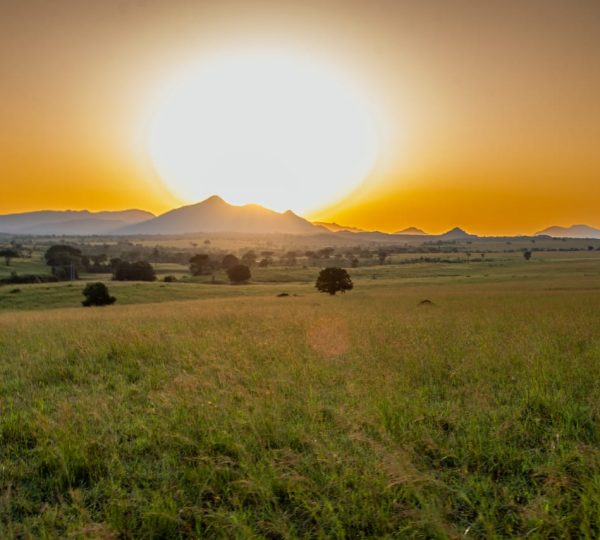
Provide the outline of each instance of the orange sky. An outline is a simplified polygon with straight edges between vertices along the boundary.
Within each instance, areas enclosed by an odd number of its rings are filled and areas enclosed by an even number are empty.
[[[256,43],[276,48],[299,48],[335,64],[361,82],[385,115],[386,130],[378,167],[359,189],[332,207],[316,210],[310,217],[389,232],[413,225],[435,233],[457,225],[481,234],[534,232],[549,225],[584,222],[600,228],[600,4],[597,0],[413,1],[263,1],[105,0],[96,3],[77,0],[4,0],[0,10],[0,213],[50,208],[119,209],[137,207],[159,212],[181,203],[155,173],[142,141],[155,90],[175,68],[225,47],[243,48]]]

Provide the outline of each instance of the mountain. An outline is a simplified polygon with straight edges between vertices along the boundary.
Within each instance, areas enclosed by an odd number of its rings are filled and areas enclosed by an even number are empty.
[[[535,234],[535,236],[548,236],[560,238],[591,238],[600,239],[600,230],[586,225],[574,225],[570,227],[553,226],[546,229]]]
[[[92,235],[111,234],[124,227],[144,222],[155,217],[152,213],[133,209],[135,210],[116,211],[90,212],[86,210],[80,211],[41,211],[4,215],[0,215],[0,233],[27,235]]]
[[[427,233],[422,230],[415,227],[411,227],[398,231],[392,234],[401,235],[428,235],[428,233]]]
[[[437,238],[445,240],[461,240],[465,239],[476,238],[476,235],[469,234],[459,227],[456,227],[451,230],[443,234],[437,236]]]
[[[328,231],[324,228],[317,226],[298,216],[289,210],[283,213],[279,213],[254,204],[239,206],[231,205],[215,195],[201,202],[169,211],[151,220],[119,229],[119,234],[170,234],[203,233],[216,233],[220,232],[261,234],[270,233],[297,234],[316,234]]]
[[[336,223],[332,222],[321,222],[317,221],[312,223],[313,224],[324,228],[332,232],[350,232],[357,233],[368,232],[362,229],[355,227],[340,225]]]

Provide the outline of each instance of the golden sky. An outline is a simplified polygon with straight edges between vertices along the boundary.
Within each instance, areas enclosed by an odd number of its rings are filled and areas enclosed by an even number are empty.
[[[3,0],[0,6],[0,213],[45,209],[120,209],[134,207],[160,212],[186,202],[177,198],[156,172],[144,142],[149,118],[161,87],[180,67],[223,49],[246,49],[256,45],[277,50],[299,50],[349,75],[377,106],[381,120],[380,149],[377,165],[359,188],[333,205],[313,211],[309,217],[390,232],[413,225],[435,233],[458,225],[478,234],[531,233],[552,224],[586,223],[600,228],[600,4],[595,0],[470,0],[271,1],[189,0]]]

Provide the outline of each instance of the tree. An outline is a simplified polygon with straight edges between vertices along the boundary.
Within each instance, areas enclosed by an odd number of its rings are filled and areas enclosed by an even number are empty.
[[[155,281],[156,277],[154,269],[147,261],[140,261],[132,263],[125,261],[121,261],[116,264],[113,273],[113,280],[120,281]]]
[[[523,256],[527,262],[528,261],[532,258],[532,252],[528,250],[527,250],[523,252]]]
[[[104,283],[99,282],[87,284],[83,292],[85,299],[81,304],[86,307],[110,305],[116,302],[116,298],[110,295],[108,289]]]
[[[7,249],[0,249],[0,257],[4,257],[6,266],[10,266],[10,262],[12,258],[15,258],[19,256],[19,254],[15,249],[9,248],[5,248]]]
[[[329,267],[322,270],[321,271],[316,281],[316,287],[319,291],[329,293],[330,295],[334,295],[338,292],[346,293],[345,292],[353,289],[353,284],[348,272],[344,269],[337,267]]]
[[[209,255],[205,254],[198,254],[189,259],[191,273],[196,276],[210,273],[212,269],[212,266]]]
[[[234,255],[232,254],[228,254],[223,257],[221,264],[221,267],[226,270],[236,265],[240,262],[238,258]]]
[[[44,256],[47,265],[52,268],[52,273],[59,279],[78,279],[78,271],[82,264],[82,252],[78,249],[74,247],[66,245],[52,245],[46,252]]]
[[[251,266],[255,266],[257,257],[255,252],[251,250],[244,254],[241,259],[241,262],[245,265],[250,267]]]
[[[385,251],[382,250],[378,252],[378,257],[380,264],[384,264],[389,254]]]
[[[226,271],[231,283],[243,283],[248,281],[251,277],[251,273],[249,267],[242,264],[238,264],[231,267]]]

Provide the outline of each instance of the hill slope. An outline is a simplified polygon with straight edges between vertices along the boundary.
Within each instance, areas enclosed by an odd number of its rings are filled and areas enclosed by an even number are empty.
[[[111,234],[121,228],[146,221],[155,217],[147,211],[135,210],[116,211],[90,212],[86,210],[80,211],[41,211],[4,215],[0,215],[0,233],[15,234],[24,234],[43,235],[47,234],[66,235],[80,235]]]
[[[537,233],[536,236],[543,236],[543,235],[560,238],[600,238],[600,230],[586,225],[574,225],[570,227],[553,226]]]
[[[120,234],[171,234],[231,232],[236,233],[257,233],[312,234],[326,232],[326,229],[317,226],[289,211],[279,213],[254,204],[239,206],[230,205],[222,199],[215,195],[199,203],[172,210],[146,222],[126,227],[120,230]]]

